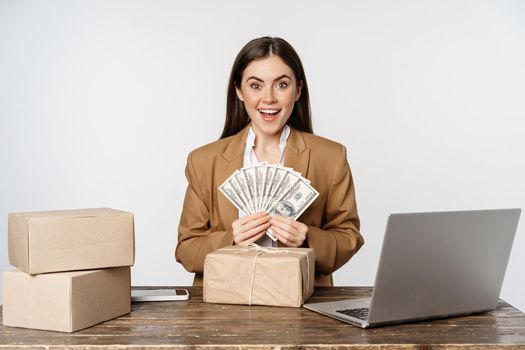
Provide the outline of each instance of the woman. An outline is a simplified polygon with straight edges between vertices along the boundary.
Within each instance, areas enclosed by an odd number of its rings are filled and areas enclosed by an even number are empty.
[[[278,241],[278,246],[314,248],[316,257],[315,285],[332,285],[332,273],[349,260],[365,242],[360,234],[353,182],[344,146],[329,140],[313,135],[307,82],[300,59],[290,44],[281,38],[263,37],[251,41],[240,51],[233,65],[228,87],[226,120],[221,139],[191,152],[187,159],[186,176],[189,181],[180,222],[176,258],[188,271],[196,273],[194,284],[200,285],[205,256],[212,251],[228,245],[254,242],[267,246],[273,243],[265,234],[269,228]],[[269,216],[266,212],[240,217],[237,210],[217,188],[236,170],[259,162],[279,163],[301,173],[320,194],[310,206],[297,220],[279,215]]]

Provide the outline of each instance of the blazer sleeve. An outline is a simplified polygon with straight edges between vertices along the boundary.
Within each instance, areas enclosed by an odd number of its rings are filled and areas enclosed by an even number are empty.
[[[359,249],[365,243],[359,231],[360,223],[357,210],[354,185],[350,169],[346,156],[346,148],[341,145],[341,150],[338,155],[331,183],[328,190],[323,222],[321,227],[310,226],[307,235],[307,245],[315,250],[316,258],[316,271],[326,275],[331,274],[347,262]]]
[[[231,230],[212,230],[210,225],[211,209],[211,195],[208,194],[213,190],[210,182],[207,196],[202,189],[206,184],[199,182],[198,174],[196,170],[192,153],[189,154],[185,172],[188,184],[186,192],[180,221],[178,229],[178,242],[175,253],[177,261],[183,265],[187,271],[202,274],[204,266],[204,261],[207,254],[217,249],[233,244],[233,236]]]

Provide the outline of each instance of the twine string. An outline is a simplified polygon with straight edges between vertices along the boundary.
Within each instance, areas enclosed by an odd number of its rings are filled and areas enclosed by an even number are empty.
[[[280,253],[298,253],[306,256],[307,260],[307,281],[306,285],[308,290],[310,283],[310,261],[308,253],[301,251],[293,251],[286,249],[282,249],[274,247],[263,247],[253,242],[242,246],[244,249],[236,250],[234,254],[238,254],[250,251],[255,251],[257,252],[253,260],[252,266],[252,270],[250,282],[248,305],[252,304],[254,281],[255,274],[257,261],[259,256],[265,253],[271,254]],[[222,250],[229,250],[223,248]]]

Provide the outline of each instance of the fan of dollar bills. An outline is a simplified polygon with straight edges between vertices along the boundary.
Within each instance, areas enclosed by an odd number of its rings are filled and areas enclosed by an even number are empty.
[[[260,163],[252,166],[246,167],[236,171],[220,186],[220,190],[232,203],[239,211],[241,217],[266,210],[271,216],[275,214],[286,217],[297,219],[311,204],[320,194],[310,185],[310,181],[297,172],[290,168],[275,164]],[[276,239],[269,229],[266,234],[275,241]]]

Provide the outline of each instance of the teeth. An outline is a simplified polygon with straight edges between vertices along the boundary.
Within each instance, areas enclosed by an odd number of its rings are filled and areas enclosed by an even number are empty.
[[[260,109],[262,110],[258,110],[262,113],[269,114],[275,114],[279,112],[278,110]]]

